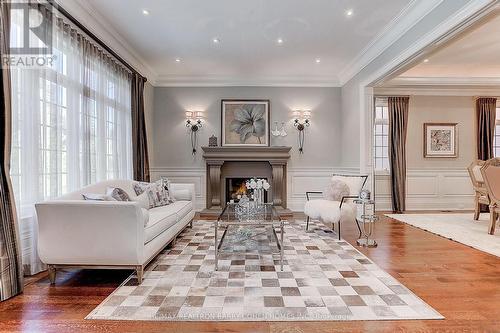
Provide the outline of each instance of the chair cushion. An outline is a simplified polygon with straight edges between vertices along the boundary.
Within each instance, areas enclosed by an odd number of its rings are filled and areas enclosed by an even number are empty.
[[[350,190],[350,195],[354,195],[358,196],[361,191],[363,186],[364,178],[360,176],[347,176],[335,175],[331,177],[331,181],[338,180],[345,182],[348,186]]]
[[[145,227],[145,244],[149,242],[162,233],[166,230],[173,226],[178,220],[177,209],[171,205],[167,205],[165,206],[157,207],[149,209],[149,220]]]
[[[340,209],[340,202],[336,201],[332,201],[323,199],[319,199],[317,200],[311,200],[306,202],[304,209],[304,213],[308,216],[313,219],[320,219],[326,223],[336,223],[342,218],[343,221],[347,219],[352,220],[355,216],[355,206],[352,204],[342,204],[342,212]]]
[[[350,188],[349,187],[344,181],[337,179],[332,179],[325,189],[324,194],[324,199],[332,201],[342,201],[342,197],[349,196],[350,192]]]

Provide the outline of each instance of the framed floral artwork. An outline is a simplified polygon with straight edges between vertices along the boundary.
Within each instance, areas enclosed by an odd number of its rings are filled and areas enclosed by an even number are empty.
[[[458,142],[457,123],[424,123],[424,157],[429,158],[454,158],[458,157]]]
[[[221,101],[221,114],[222,146],[270,146],[270,131],[269,127],[270,119],[270,104],[269,100],[231,100],[225,99]]]

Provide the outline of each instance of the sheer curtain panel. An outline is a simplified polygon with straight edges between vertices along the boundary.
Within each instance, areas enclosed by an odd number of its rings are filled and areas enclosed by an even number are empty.
[[[25,274],[33,274],[45,269],[37,256],[37,226],[33,203],[53,198],[100,180],[132,178],[131,115],[131,73],[63,18],[52,16],[53,54],[57,57],[51,66],[28,69],[17,68],[12,71],[12,144],[11,173],[20,222],[21,242]],[[11,45],[22,42],[21,30],[22,17],[13,15],[11,27]]]

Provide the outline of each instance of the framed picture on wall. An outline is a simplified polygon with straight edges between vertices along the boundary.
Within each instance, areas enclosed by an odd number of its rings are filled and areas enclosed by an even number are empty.
[[[454,158],[458,157],[458,138],[457,123],[424,123],[424,158]]]
[[[221,101],[221,140],[222,146],[270,146],[270,104],[269,100],[233,100],[225,99]]]

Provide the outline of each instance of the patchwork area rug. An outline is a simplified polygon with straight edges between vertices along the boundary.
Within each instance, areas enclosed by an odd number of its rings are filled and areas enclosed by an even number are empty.
[[[346,242],[337,240],[335,234],[320,223],[311,223],[312,232],[305,233],[303,220],[286,225],[284,239],[284,271],[280,270],[278,251],[271,232],[263,228],[233,228],[225,238],[218,271],[214,271],[214,222],[200,221],[194,223],[193,229],[186,229],[174,247],[161,253],[149,267],[140,286],[136,285],[136,277],[132,275],[104,301],[88,315],[86,319],[127,320],[193,321],[289,321],[437,319],[444,318],[405,287]]]
[[[475,221],[472,213],[436,214],[386,214],[386,216],[430,232],[472,247],[484,252],[500,257],[500,228],[497,227],[496,235],[488,235],[489,223],[489,214],[481,214],[479,220]]]

